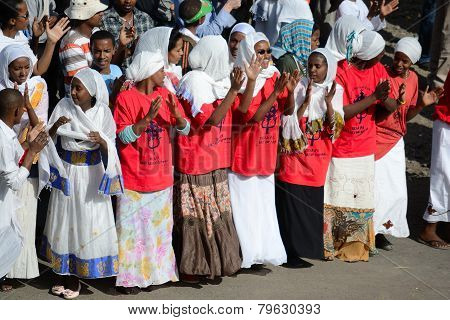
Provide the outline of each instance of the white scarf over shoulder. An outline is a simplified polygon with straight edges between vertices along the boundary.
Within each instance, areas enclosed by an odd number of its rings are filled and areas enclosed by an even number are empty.
[[[229,71],[229,64],[228,45],[224,38],[220,36],[206,36],[201,38],[197,44],[192,50],[189,56],[189,64],[192,70],[181,79],[177,93],[178,96],[188,101],[191,105],[191,112],[193,117],[202,112],[202,105],[212,103],[217,100],[225,98],[231,86]]]
[[[79,79],[86,88],[91,96],[95,97],[96,101],[95,105],[84,113],[80,106],[75,104],[71,97],[62,99],[55,108],[49,121],[50,128],[62,115],[69,118],[70,122],[60,127],[57,132],[61,139],[62,148],[69,151],[85,151],[98,149],[99,145],[90,141],[87,135],[91,132],[99,132],[100,136],[106,141],[108,150],[107,153],[108,157],[107,166],[102,181],[99,181],[99,193],[107,195],[118,194],[123,193],[123,181],[120,163],[115,144],[116,130],[116,125],[111,112],[108,106],[109,98],[106,85],[101,76],[97,71],[87,68],[80,70],[74,77]]]

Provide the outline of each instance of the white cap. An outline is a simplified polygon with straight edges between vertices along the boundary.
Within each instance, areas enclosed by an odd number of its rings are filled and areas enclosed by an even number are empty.
[[[71,19],[80,20],[86,20],[92,17],[99,12],[106,10],[108,6],[104,4],[99,0],[70,0],[70,6],[64,11],[67,16]]]

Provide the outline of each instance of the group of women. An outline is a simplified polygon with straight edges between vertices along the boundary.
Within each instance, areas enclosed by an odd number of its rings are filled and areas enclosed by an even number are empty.
[[[118,95],[112,113],[108,106],[108,90],[97,71],[82,68],[72,79],[70,95],[59,102],[48,121],[49,134],[54,139],[39,156],[39,181],[31,179],[28,188],[43,188],[46,174],[52,190],[44,236],[44,252],[58,278],[50,291],[67,299],[77,298],[80,290],[79,278],[99,278],[117,276],[116,285],[125,292],[178,280],[193,282],[234,274],[242,268],[256,267],[263,264],[301,266],[306,263],[300,258],[353,261],[368,261],[370,253],[375,254],[375,232],[407,237],[405,184],[389,183],[389,171],[405,181],[403,136],[406,132],[405,123],[425,106],[436,102],[441,91],[427,91],[418,98],[417,75],[409,68],[420,57],[420,46],[415,39],[407,37],[398,41],[392,66],[385,67],[380,63],[386,43],[377,32],[367,30],[355,17],[343,16],[336,22],[325,48],[318,48],[317,33],[309,20],[296,20],[281,26],[279,39],[273,49],[277,52],[274,63],[269,38],[246,24],[238,24],[232,29],[228,43],[222,36],[204,36],[189,54],[190,72],[183,75],[176,65],[182,54],[182,37],[177,30],[166,27],[153,28],[141,36],[130,66],[126,71],[129,86]],[[38,77],[31,77],[32,63],[20,47],[11,46],[0,52],[2,86],[11,87],[15,82],[21,92],[28,92],[34,111],[46,112],[45,85]],[[35,210],[37,199],[24,189],[20,197],[27,200],[27,211]],[[24,257],[17,261],[32,261],[34,244],[31,239]],[[115,219],[110,195],[117,195]],[[376,183],[381,186],[380,201],[375,201],[378,189]],[[9,277],[25,277],[12,271]]]

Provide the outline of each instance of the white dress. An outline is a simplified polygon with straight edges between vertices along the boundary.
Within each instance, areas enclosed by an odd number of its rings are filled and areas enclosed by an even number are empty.
[[[435,120],[433,123],[432,150],[430,174],[430,193],[429,204],[423,216],[424,220],[431,223],[442,222],[450,222],[450,125],[439,120]]]
[[[99,186],[105,173],[105,169],[101,159],[99,150],[97,145],[87,141],[78,142],[66,136],[61,136],[61,144],[63,151],[61,155],[70,185],[71,195],[66,197],[59,189],[53,189],[51,194],[48,211],[48,215],[44,232],[44,237],[43,249],[47,258],[52,264],[53,271],[58,274],[65,275],[75,275],[81,278],[99,278],[115,276],[118,270],[118,244],[112,205],[110,196],[106,196],[99,193]],[[96,123],[111,140],[115,141],[115,123],[109,110],[99,117],[95,112],[99,111],[95,107],[86,111],[86,115],[90,120],[96,119]],[[62,115],[68,116],[72,120],[62,127],[66,130],[76,131],[77,119],[73,118],[74,114],[68,115],[66,109],[60,106],[64,100],[65,108],[70,108],[67,97],[57,105],[49,121],[49,128]]]
[[[404,145],[404,141],[402,137],[391,150],[379,160],[375,161],[375,202],[374,225],[375,233],[387,234],[397,237],[409,237],[409,230],[406,216],[408,203],[406,177],[406,165]]]
[[[275,188],[274,175],[266,176],[258,176],[248,177],[237,174],[230,171],[228,175],[233,217],[234,222],[239,239],[242,253],[242,268],[249,268],[254,264],[264,264],[281,265],[287,261],[287,255],[280,234],[275,204]]]

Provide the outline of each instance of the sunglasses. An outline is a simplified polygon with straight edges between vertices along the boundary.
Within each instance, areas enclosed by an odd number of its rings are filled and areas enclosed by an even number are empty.
[[[257,51],[257,54],[262,55],[267,54],[265,53],[270,54],[272,53],[272,48],[271,50],[270,48],[266,50],[262,49]]]
[[[29,12],[27,12],[26,15],[18,15],[17,18],[19,18],[28,19],[29,17]]]

